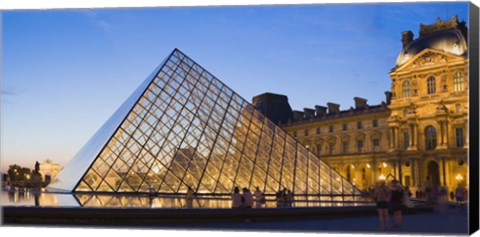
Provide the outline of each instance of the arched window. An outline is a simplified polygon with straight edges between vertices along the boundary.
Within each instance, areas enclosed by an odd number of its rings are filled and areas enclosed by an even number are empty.
[[[426,150],[433,150],[437,147],[436,131],[435,127],[431,126],[427,126],[425,130],[426,148]]]
[[[403,98],[407,98],[410,97],[410,82],[408,81],[404,81],[402,85],[403,87]]]
[[[435,77],[431,76],[428,79],[427,83],[428,87],[428,94],[434,94],[436,92]]]
[[[454,75],[454,90],[455,92],[462,91],[463,91],[463,77],[461,72],[456,72]]]

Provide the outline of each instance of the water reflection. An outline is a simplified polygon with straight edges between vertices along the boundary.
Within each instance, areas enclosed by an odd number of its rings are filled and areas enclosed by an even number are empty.
[[[153,197],[146,195],[134,195],[90,194],[49,193],[49,192],[29,190],[12,190],[1,192],[0,204],[3,206],[27,206],[50,207],[78,207],[101,208],[187,208],[187,204],[184,195],[161,195]],[[373,205],[370,200],[357,197],[347,196],[307,196],[299,196],[295,198],[294,207],[327,207],[334,206],[339,207]],[[193,204],[193,208],[231,208],[231,201],[228,196],[220,197],[204,196],[194,198]],[[267,197],[265,207],[270,208],[276,208],[276,202],[273,197]]]
[[[10,190],[1,192],[0,204],[3,206],[26,206],[49,207],[80,207],[79,203],[73,196],[69,194],[51,193],[47,193],[42,190],[29,190],[21,188],[22,189],[17,188]]]

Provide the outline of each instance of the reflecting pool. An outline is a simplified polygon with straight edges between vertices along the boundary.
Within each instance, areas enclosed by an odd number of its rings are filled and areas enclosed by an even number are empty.
[[[143,194],[132,194],[124,195],[114,194],[68,193],[57,193],[19,189],[14,190],[1,191],[0,204],[3,206],[27,206],[50,207],[82,207],[105,208],[187,208],[187,204],[184,195],[161,195],[151,196]],[[292,207],[326,207],[335,206],[339,207],[356,206],[373,206],[372,200],[355,196],[296,196]],[[231,208],[231,199],[227,196],[197,196],[193,202],[193,208]],[[271,208],[277,208],[277,203],[274,196],[268,196],[264,207]]]

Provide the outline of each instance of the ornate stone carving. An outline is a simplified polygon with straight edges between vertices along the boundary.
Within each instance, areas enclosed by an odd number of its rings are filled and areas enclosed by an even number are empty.
[[[445,55],[431,52],[426,52],[414,61],[410,67],[413,68],[426,65],[430,65],[434,64],[447,62],[447,59]]]
[[[418,94],[418,84],[416,80],[413,80],[412,83],[412,88],[413,96],[417,96]]]
[[[436,23],[429,25],[420,24],[420,30],[419,32],[421,37],[425,35],[444,30],[457,28],[459,24],[457,15],[455,15],[451,19],[447,21],[443,21],[439,18],[438,17]]]
[[[437,107],[436,106],[437,113],[447,113],[448,111],[448,109],[445,105],[443,101],[444,100],[440,100],[440,101]]]
[[[447,79],[446,81],[447,77],[445,73],[443,75],[442,73],[441,80],[441,84],[442,88],[441,86],[443,92],[446,92],[448,88],[447,87]]]

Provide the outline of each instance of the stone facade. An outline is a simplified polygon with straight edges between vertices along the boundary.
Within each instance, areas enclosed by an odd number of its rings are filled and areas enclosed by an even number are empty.
[[[459,184],[464,185],[468,184],[467,165],[468,133],[468,60],[466,56],[466,28],[455,18],[444,22],[440,20],[431,25],[421,25],[420,33],[421,37],[405,47],[402,53],[416,47],[419,52],[411,56],[404,62],[398,62],[395,68],[389,73],[392,81],[392,101],[389,107],[391,113],[388,119],[389,133],[392,137],[387,154],[389,160],[395,168],[393,174],[401,180],[403,184],[422,190],[427,186],[434,185],[445,186],[452,190]],[[421,49],[416,43],[430,46]]]
[[[39,167],[39,171],[42,176],[43,181],[45,181],[47,175],[50,176],[50,179],[53,180],[61,170],[60,165],[56,163],[53,163],[52,160],[48,159],[42,162]]]
[[[365,99],[355,97],[355,108],[341,111],[338,104],[328,102],[327,107],[317,105],[314,110],[307,108],[303,111],[293,111],[293,116],[289,122],[282,125],[284,129],[350,181],[362,189],[370,188],[380,179],[392,175],[398,179],[413,192],[422,191],[428,186],[446,186],[450,192],[458,185],[468,185],[467,165],[468,133],[468,66],[465,22],[459,22],[455,15],[450,21],[437,20],[433,25],[421,25],[419,36],[415,41],[412,31],[402,32],[402,48],[394,68],[389,73],[391,80],[391,92],[386,92],[386,101],[378,105],[370,106]]]
[[[356,101],[362,100],[362,104],[356,103],[356,108],[351,108],[342,112],[337,105],[332,106],[324,113],[319,111],[309,118],[305,117],[305,112],[293,111],[299,116],[283,126],[286,131],[298,139],[303,144],[347,179],[359,188],[372,187],[380,174],[386,176],[392,172],[387,153],[389,148],[388,144],[388,120],[390,112],[386,103],[373,106],[368,105],[364,99],[356,98]],[[316,106],[317,110],[322,106]]]

